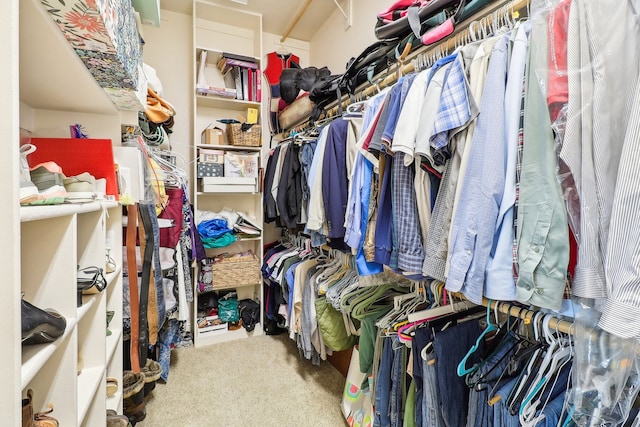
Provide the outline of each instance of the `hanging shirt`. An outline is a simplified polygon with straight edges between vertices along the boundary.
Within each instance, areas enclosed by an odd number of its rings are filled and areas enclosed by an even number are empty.
[[[518,301],[555,310],[560,309],[565,286],[569,251],[567,217],[561,188],[556,176],[557,158],[554,148],[554,141],[545,94],[546,82],[537,70],[536,64],[546,63],[546,21],[542,15],[533,21],[531,32],[528,72],[526,79],[523,146],[518,208],[518,275],[516,295]]]
[[[336,119],[330,126],[325,147],[324,161],[322,167],[322,194],[327,223],[328,231],[327,237],[334,239],[343,239],[345,232],[344,221],[346,210],[348,189],[346,159],[348,121],[341,119]]]
[[[504,188],[505,172],[504,154],[506,149],[504,138],[504,102],[507,68],[508,44],[508,36],[500,36],[493,49],[480,105],[480,110],[469,154],[469,160],[460,192],[459,201],[451,230],[449,261],[450,266],[447,277],[446,288],[455,292],[462,291],[469,300],[477,304],[482,302],[486,266],[492,245],[496,222]]]
[[[429,70],[424,70],[417,75],[413,82],[400,111],[397,125],[391,145],[391,151],[396,153],[400,152],[405,153],[404,160],[407,165],[412,163],[415,149],[415,144],[421,109],[426,90],[426,84],[429,73]]]
[[[330,125],[323,127],[320,133],[309,173],[308,185],[310,189],[310,193],[308,209],[308,219],[305,231],[308,232],[314,231],[326,236],[325,214],[322,193],[322,171],[324,159],[324,154],[327,137]],[[314,246],[318,246],[323,242],[317,243],[323,239],[314,241],[312,232],[312,242]]]
[[[394,136],[400,112],[406,98],[408,92],[417,74],[413,73],[402,77],[392,89],[392,97],[390,100],[389,109],[387,115],[387,119],[381,139],[388,146],[390,146]]]
[[[530,28],[530,20],[519,26],[512,48],[505,94],[505,139],[506,147],[505,156],[506,170],[502,200],[498,216],[495,239],[487,267],[484,293],[487,298],[498,300],[512,300],[516,299],[513,269],[513,242],[515,238],[515,229],[513,220],[516,191],[516,170],[522,87],[528,50],[528,35]]]
[[[271,191],[274,181],[275,174],[281,147],[277,146],[271,151],[268,159],[264,177],[264,190],[263,194],[264,204],[264,222],[267,223],[274,222],[277,216],[277,212],[276,201]]]
[[[573,291],[576,296],[588,298],[607,298],[619,284],[606,282],[606,275],[608,246],[620,244],[609,240],[612,207],[618,203],[629,203],[630,194],[621,195],[616,203],[617,186],[625,183],[619,178],[623,147],[630,124],[638,118],[629,114],[634,101],[631,86],[640,72],[640,37],[637,23],[638,11],[634,2],[618,2],[610,0],[594,2],[574,0],[571,5],[568,34],[569,97],[565,137],[561,152],[561,158],[569,167],[573,175],[581,206],[578,237],[579,251],[573,286]],[[611,259],[617,265],[621,260]],[[620,332],[621,324],[615,329]]]
[[[454,135],[451,144],[453,150],[452,157],[447,163],[443,172],[439,190],[433,207],[425,244],[425,258],[422,269],[423,275],[445,282],[445,269],[448,252],[448,240],[460,167],[467,139],[467,135],[475,122],[474,118],[467,127]],[[465,75],[472,64],[480,46],[480,42],[466,44],[460,52],[465,69]],[[472,115],[475,117],[480,113],[475,101],[471,105],[474,110]],[[422,145],[431,151],[428,147],[428,140]],[[475,98],[476,94],[470,94]]]

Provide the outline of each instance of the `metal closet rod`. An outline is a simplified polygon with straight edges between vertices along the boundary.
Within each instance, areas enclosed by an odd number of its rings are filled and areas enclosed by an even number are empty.
[[[491,309],[495,310],[497,305],[499,311],[512,317],[518,317],[522,319],[526,322],[531,322],[538,311],[530,310],[507,302],[491,300],[491,301],[483,297],[483,306],[487,307],[490,303]],[[573,334],[575,331],[575,327],[573,323],[553,317],[549,321],[549,328],[567,334]]]
[[[412,60],[419,55],[428,54],[438,49],[451,50],[455,47],[457,42],[469,35],[469,25],[476,21],[480,20],[487,25],[491,25],[494,12],[498,12],[501,19],[504,15],[504,9],[513,12],[519,12],[527,8],[531,0],[515,0],[509,1],[498,2],[498,5],[491,5],[486,9],[480,11],[465,20],[460,26],[461,30],[453,33],[444,40],[435,44],[421,47],[409,56],[404,62],[410,61],[400,68],[401,76],[410,73],[415,70]],[[354,94],[356,99],[365,99],[376,93],[381,89],[391,86],[398,80],[398,72],[390,72],[396,65],[392,65],[384,71],[375,76],[373,80],[379,79],[381,75],[389,74],[375,85],[371,85],[367,83],[365,88]],[[332,117],[338,115],[338,101],[334,101],[324,115],[324,117]],[[342,109],[346,108],[353,101],[347,94],[341,98]]]

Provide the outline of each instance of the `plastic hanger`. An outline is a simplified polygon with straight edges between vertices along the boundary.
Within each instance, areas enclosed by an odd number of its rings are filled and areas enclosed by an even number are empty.
[[[457,367],[457,375],[461,377],[474,372],[478,369],[478,366],[474,366],[469,368],[466,366],[469,358],[479,349],[483,341],[488,334],[497,330],[499,328],[491,322],[491,299],[487,306],[487,312],[486,316],[487,326],[477,339],[475,344],[471,348],[460,362]]]

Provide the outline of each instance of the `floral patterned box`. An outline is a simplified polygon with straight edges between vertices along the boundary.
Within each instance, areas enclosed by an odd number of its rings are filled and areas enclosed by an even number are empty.
[[[143,109],[147,99],[136,94],[146,92],[146,80],[141,72],[142,62],[142,48],[130,0],[40,0],[44,7],[94,78],[119,109]]]

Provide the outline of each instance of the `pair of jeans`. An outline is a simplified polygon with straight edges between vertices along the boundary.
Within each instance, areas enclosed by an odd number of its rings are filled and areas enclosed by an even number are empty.
[[[466,427],[469,398],[469,390],[463,378],[457,375],[457,367],[460,362],[475,343],[481,332],[478,320],[470,320],[450,327],[443,331],[436,332],[434,338],[434,347],[436,362],[438,366],[436,373],[438,389],[440,394],[440,406],[444,422],[446,427]],[[480,349],[468,358],[468,366],[473,366],[479,358]]]
[[[413,375],[416,393],[415,404],[415,416],[418,423],[420,423],[423,418],[422,414],[423,408],[423,394],[426,380],[423,373],[424,369],[423,366],[426,362],[422,359],[421,354],[423,348],[432,341],[432,335],[429,328],[416,328],[414,336],[412,340],[412,349],[414,350],[413,363]],[[422,424],[424,426],[431,424]]]
[[[421,418],[419,418],[422,427],[445,427],[440,406],[442,404],[439,393],[437,381],[437,367],[434,353],[428,353],[425,360],[421,362],[423,387],[420,404],[421,408]],[[422,359],[420,355],[415,355],[414,360],[418,358]]]
[[[392,342],[391,338],[385,338],[377,376],[375,383],[375,406],[373,427],[389,427],[391,423],[389,415],[389,400],[391,389],[391,372],[393,361],[393,357]]]
[[[499,380],[503,384],[508,377],[505,371],[509,365],[511,356],[514,354],[517,346],[517,338],[510,333],[503,337],[495,351],[483,361],[478,369],[473,373],[468,375],[467,383],[472,387],[469,396],[469,410],[467,421],[467,426],[491,426],[495,417],[494,412],[494,406],[489,406],[488,401],[490,398],[489,394]]]
[[[510,380],[501,387],[498,390],[495,395],[500,397],[500,399],[494,406],[494,421],[493,423],[494,427],[520,427],[520,424],[518,415],[511,415],[508,409],[507,403],[507,399],[512,390],[518,385],[518,379],[517,377]]]
[[[402,344],[396,336],[392,338],[393,361],[391,373],[391,391],[389,399],[389,415],[391,422],[391,427],[403,427],[404,403],[406,392],[406,383],[405,378],[406,374],[407,354],[407,347]]]

